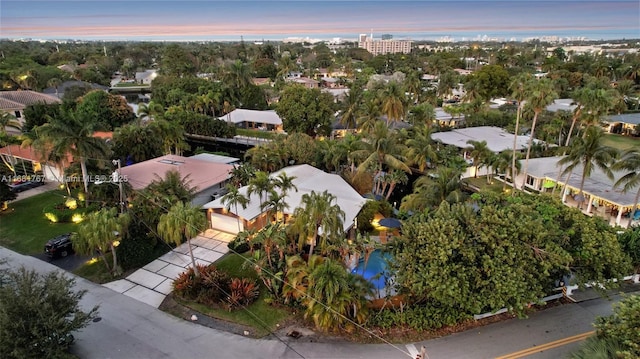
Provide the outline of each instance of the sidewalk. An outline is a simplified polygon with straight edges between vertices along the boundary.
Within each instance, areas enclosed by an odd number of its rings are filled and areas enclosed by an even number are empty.
[[[156,308],[162,303],[167,295],[171,292],[174,279],[192,265],[187,242],[183,244],[136,271],[126,278],[103,284],[103,286],[147,304]],[[216,261],[228,252],[227,244],[234,235],[212,230],[207,231],[191,240],[191,248],[197,264],[208,265]]]

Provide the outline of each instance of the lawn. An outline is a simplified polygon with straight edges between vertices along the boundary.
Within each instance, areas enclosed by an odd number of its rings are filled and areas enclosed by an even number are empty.
[[[58,190],[55,190],[18,201],[9,203],[9,209],[0,213],[0,245],[23,254],[31,255],[42,252],[45,244],[48,240],[60,234],[76,231],[77,225],[72,223],[52,223],[43,215],[43,207],[62,202],[66,192]]]
[[[472,177],[466,178],[462,181],[472,186],[478,188],[481,190],[488,190],[492,192],[499,193],[503,192],[504,183],[498,180],[494,179],[492,180],[492,184],[487,184],[487,180],[486,176],[480,176],[476,178]],[[512,185],[509,183],[507,183],[506,188],[508,188]]]
[[[609,146],[616,148],[620,150],[625,150],[634,147],[640,147],[640,138],[636,137],[628,136],[624,136],[616,134],[606,134],[604,138],[603,144]]]
[[[277,324],[282,324],[293,315],[285,308],[279,308],[268,304],[264,301],[267,297],[266,289],[261,285],[261,290],[259,298],[245,309],[238,309],[231,312],[222,308],[214,308],[194,302],[190,302],[177,298],[175,299],[181,304],[190,307],[200,312],[209,316],[227,321],[244,325],[254,328],[254,335],[258,337],[262,337],[277,329]],[[255,271],[250,267],[244,267],[245,257],[237,254],[227,254],[214,264],[217,268],[228,273],[230,277],[243,277],[255,279],[257,278]]]

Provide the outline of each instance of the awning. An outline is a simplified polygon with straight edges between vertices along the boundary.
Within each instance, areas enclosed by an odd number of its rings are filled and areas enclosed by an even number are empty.
[[[548,180],[547,178],[543,184],[543,188],[554,188],[556,186],[556,182],[552,180]]]

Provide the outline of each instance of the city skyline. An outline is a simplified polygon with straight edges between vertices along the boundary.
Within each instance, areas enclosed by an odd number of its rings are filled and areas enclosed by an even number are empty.
[[[396,39],[433,40],[445,37],[475,39],[481,36],[521,40],[525,38],[549,36],[576,37],[599,40],[640,38],[640,3],[631,0],[613,1],[470,1],[259,1],[107,1],[103,0],[61,1],[3,0],[0,4],[0,37],[12,39],[30,38],[43,39],[170,41],[237,41],[243,38],[247,40],[280,40],[291,37],[331,39],[336,37],[353,40],[360,34],[374,32],[377,38],[384,33],[393,34]]]

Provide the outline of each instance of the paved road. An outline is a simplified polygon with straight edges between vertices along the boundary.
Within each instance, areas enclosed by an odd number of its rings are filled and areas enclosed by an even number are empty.
[[[272,358],[356,358],[379,359],[409,358],[407,346],[401,344],[396,347],[382,344],[368,345],[337,343],[328,344],[295,342],[292,338],[283,338],[289,343],[290,347],[277,340],[255,340],[215,330],[179,319],[102,286],[77,278],[77,288],[89,290],[81,304],[87,308],[99,304],[101,321],[94,323],[76,335],[77,341],[72,351],[82,359],[137,358]],[[536,313],[526,320],[514,319],[434,340],[413,344],[418,348],[425,344],[430,359],[474,359],[493,358],[556,340],[587,332],[593,329],[591,324],[595,316],[610,314],[612,301],[597,299],[577,304],[561,306]],[[43,272],[58,270],[55,266],[28,256],[24,256],[0,247],[0,258],[9,258],[11,266],[16,267],[22,265]],[[528,357],[535,359],[562,358],[577,343]]]

